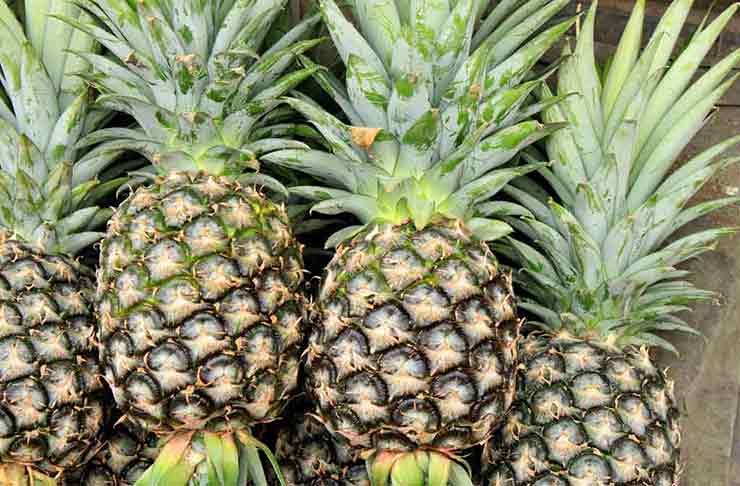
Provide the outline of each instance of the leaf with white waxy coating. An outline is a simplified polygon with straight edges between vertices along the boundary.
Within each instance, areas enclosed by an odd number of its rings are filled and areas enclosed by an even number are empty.
[[[430,109],[416,120],[403,134],[397,163],[395,169],[395,176],[411,176],[415,178],[421,178],[427,169],[434,161],[434,156],[439,140],[438,133],[440,129],[440,118],[437,109]]]
[[[268,88],[261,92],[253,98],[252,102],[269,101],[280,97],[288,92],[313,75],[313,74],[321,68],[317,66],[296,71],[286,74],[277,80]]]
[[[634,5],[628,21],[618,43],[616,52],[606,75],[602,92],[602,112],[607,120],[617,99],[621,94],[623,87],[633,70],[638,58],[642,34],[645,9],[645,0],[637,0]]]
[[[535,121],[526,121],[517,125],[504,129],[481,141],[472,153],[470,153],[458,170],[461,185],[469,183],[511,159],[524,148],[564,127],[558,124],[543,125]]]
[[[387,85],[389,81],[384,65],[375,52],[353,25],[349,22],[333,0],[320,0],[320,6],[322,15],[331,35],[335,45],[345,65],[349,67],[351,57],[362,59],[366,66],[364,70],[377,76],[379,82]]]
[[[455,79],[457,71],[463,66],[468,57],[476,18],[474,12],[477,7],[476,0],[458,0],[436,36],[435,43],[436,53],[433,64],[434,87],[433,100],[438,104],[447,91],[449,84]]]
[[[653,130],[675,102],[691,80],[698,67],[726,25],[734,15],[738,8],[737,4],[729,7],[703,31],[695,37],[671,66],[655,89],[654,93],[645,107],[643,114],[640,119],[640,130],[637,141],[638,147],[642,147],[645,143]]]
[[[599,242],[603,240],[607,233],[610,218],[609,211],[608,199],[604,198],[599,190],[588,182],[583,182],[577,186],[573,209],[573,214],[580,223],[583,228],[591,237],[595,241]]]
[[[538,169],[541,165],[531,164],[507,169],[502,169],[493,171],[463,186],[451,195],[441,204],[439,209],[442,213],[452,217],[462,217],[467,211],[471,207],[477,202],[488,199],[494,195],[511,180],[518,177]]]
[[[364,36],[385,65],[390,65],[391,61],[393,46],[400,33],[401,25],[399,14],[394,0],[355,0],[355,10],[356,16]]]
[[[242,83],[250,88],[252,92],[259,93],[274,85],[277,81],[296,59],[305,52],[319,45],[323,41],[320,39],[313,39],[299,42],[280,50],[263,56],[248,69]],[[320,69],[315,66],[306,66],[310,73],[315,73]]]
[[[314,35],[317,28],[321,23],[321,15],[317,14],[307,15],[302,19],[279,39],[276,43],[269,47],[261,56],[266,57],[277,51],[285,49],[295,44],[298,44],[303,41]]]
[[[67,23],[93,37],[121,60],[129,60],[126,66],[144,78],[148,82],[155,82],[153,64],[151,59],[139,56],[130,57],[131,49],[127,44],[105,30],[91,23],[82,23],[75,19],[58,17]],[[141,34],[137,32],[134,38],[142,38]]]
[[[425,83],[417,82],[416,76],[405,75],[394,82],[387,109],[388,130],[398,138],[402,138],[407,131],[425,114],[431,109],[431,98],[432,94],[427,91]]]
[[[671,185],[669,190],[660,187],[648,202],[649,208],[655,215],[655,226],[651,229],[651,233],[642,249],[640,255],[644,255],[658,246],[676,229],[683,224],[683,213],[691,214],[697,208],[696,217],[708,208],[713,207],[717,209],[723,205],[714,205],[710,199],[709,206],[698,205],[684,210],[684,208],[691,198],[702,188],[705,183],[719,171],[730,165],[740,162],[740,157],[719,160],[706,168],[698,169],[686,176],[683,183]]]
[[[390,89],[387,83],[379,73],[371,69],[371,65],[361,58],[354,55],[350,55],[346,64],[347,68],[346,80],[349,99],[356,108],[363,121],[365,126],[384,129],[388,128],[386,109],[389,101]]]
[[[61,239],[58,244],[60,249],[64,254],[75,255],[82,250],[99,241],[105,236],[105,233],[97,232],[81,232],[66,236]]]
[[[682,211],[672,220],[670,225],[665,230],[665,234],[671,234],[687,224],[695,220],[725,207],[732,205],[736,205],[740,203],[740,197],[727,197],[703,202],[694,205]]]
[[[169,125],[175,125],[175,115],[171,112],[165,112],[162,108],[136,98],[107,95],[103,95],[98,98],[98,103],[108,108],[127,113],[134,117],[139,125],[145,130],[147,134],[158,140],[166,140],[169,134],[168,129],[162,122],[162,120],[167,120]]]
[[[570,132],[575,144],[578,148],[585,172],[588,177],[592,176],[598,168],[603,154],[599,141],[599,128],[595,125],[590,112],[590,104],[587,100],[589,93],[583,91],[579,77],[580,71],[580,60],[574,55],[569,55],[563,62],[558,72],[558,93],[574,92],[578,94],[564,100],[558,107],[571,127]],[[579,39],[579,44],[587,44],[592,41],[581,35]],[[570,54],[566,49],[566,55]]]
[[[481,48],[490,47],[490,61],[492,65],[496,65],[503,61],[538,31],[544,25],[570,2],[567,0],[530,0],[521,7],[501,24]]]
[[[319,70],[314,73],[314,79],[321,87],[342,110],[351,124],[359,126],[364,124],[362,118],[349,100],[349,96],[340,81],[331,73],[327,70]],[[308,68],[317,65],[308,58],[304,56],[300,56],[301,63]]]
[[[471,231],[475,238],[481,241],[491,241],[499,239],[512,233],[514,228],[502,221],[493,219],[483,218],[479,218],[475,217],[468,220],[466,224],[467,228]]]
[[[578,87],[577,91],[583,95],[583,101],[590,119],[593,132],[598,139],[602,136],[604,127],[603,122],[604,117],[601,103],[602,89],[601,82],[596,64],[593,39],[594,37],[596,10],[598,2],[594,2],[588,12],[579,33],[579,38],[572,56],[578,82]]]
[[[554,216],[560,221],[560,226],[566,232],[562,235],[567,238],[570,244],[571,254],[573,262],[583,279],[587,289],[592,290],[598,288],[600,284],[604,281],[604,272],[602,255],[599,245],[593,239],[583,228],[578,220],[565,208],[554,202],[550,203]]]
[[[496,66],[488,70],[483,94],[487,96],[495,90],[516,85],[520,82],[530,73],[533,66],[562,36],[573,24],[576,19],[569,19],[556,25],[537,35],[529,42]]]
[[[12,100],[16,96],[18,101],[14,103],[17,121],[20,131],[28,136],[40,150],[45,150],[47,146],[55,123],[59,116],[58,101],[54,87],[44,68],[30,44],[25,44],[20,52],[21,62],[17,80],[11,79],[11,86],[6,87]]]
[[[521,308],[535,315],[544,321],[550,329],[556,330],[562,328],[562,321],[559,315],[551,309],[542,305],[529,301],[524,301],[518,304]]]
[[[87,92],[83,92],[60,116],[56,122],[50,137],[45,156],[48,166],[50,167],[64,160],[73,160],[75,152],[75,144],[82,134],[84,129],[84,120],[87,113],[87,105],[89,98]]]
[[[353,144],[352,129],[323,109],[310,99],[306,98],[288,98],[283,101],[288,104],[308,119],[322,135],[334,154],[353,161],[356,163],[363,163],[368,159],[365,151],[358,148]]]
[[[477,49],[485,40],[489,38],[496,28],[497,28],[510,17],[517,8],[520,2],[519,0],[503,0],[496,3],[489,14],[481,23],[474,35],[472,43],[473,49]]]
[[[71,234],[87,228],[89,224],[93,219],[100,209],[93,207],[89,207],[78,210],[59,220],[56,225],[57,231],[62,234]]]
[[[476,206],[476,214],[487,217],[498,218],[506,216],[519,217],[527,217],[532,218],[534,217],[531,211],[523,206],[506,201],[501,201],[493,200],[488,202],[482,203]]]
[[[322,214],[333,215],[344,213],[349,213],[355,215],[362,223],[367,223],[374,219],[378,212],[376,199],[370,197],[358,195],[345,196],[347,197],[334,198],[321,201],[312,206],[311,210]]]
[[[345,161],[333,155],[314,150],[285,150],[267,154],[263,157],[264,161],[293,169],[298,169],[327,182],[334,187],[342,187],[354,193],[358,190],[360,183],[357,179],[357,175]]]
[[[351,192],[326,187],[316,186],[294,186],[289,189],[290,193],[297,196],[313,201],[318,201],[346,197],[352,196]]]
[[[637,304],[638,306],[649,305],[660,303],[669,304],[669,303],[686,304],[691,302],[708,300],[716,296],[715,292],[696,288],[692,283],[683,281],[667,282],[650,287],[640,298]]]
[[[586,173],[578,147],[570,129],[555,131],[546,141],[547,151],[553,161],[552,170],[565,187],[573,188],[580,182],[586,179]],[[541,114],[545,123],[567,123],[566,116],[560,105],[555,105]],[[543,83],[540,88],[539,95],[540,99],[554,96],[547,85]]]
[[[283,184],[273,177],[260,173],[247,173],[238,177],[237,179],[241,184],[253,186],[264,187],[274,192],[285,200],[289,199],[289,191]]]
[[[645,162],[642,167],[634,167],[633,170],[639,169],[638,174],[630,189],[627,200],[627,209],[633,211],[645,202],[660,183],[686,144],[706,123],[706,117],[729,86],[725,84],[716,89],[712,94],[698,103],[678,120],[667,134],[664,144],[658,147]]]
[[[640,148],[641,150],[636,161],[636,167],[642,167],[668,135],[667,135],[674,125],[679,122],[682,116],[707,97],[713,97],[718,93],[723,94],[731,87],[738,78],[738,74],[725,79],[728,74],[740,63],[740,48],[715,65],[695,82],[681,97],[675,101],[655,128],[650,136]]]
[[[340,244],[350,239],[362,231],[366,227],[362,225],[355,225],[346,227],[330,235],[325,244],[326,249],[334,248]]]

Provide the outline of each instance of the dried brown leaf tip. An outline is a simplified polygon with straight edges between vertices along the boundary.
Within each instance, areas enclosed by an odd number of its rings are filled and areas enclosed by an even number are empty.
[[[368,150],[372,145],[374,141],[378,134],[381,130],[380,128],[360,127],[351,127],[351,134],[353,143],[365,150]]]

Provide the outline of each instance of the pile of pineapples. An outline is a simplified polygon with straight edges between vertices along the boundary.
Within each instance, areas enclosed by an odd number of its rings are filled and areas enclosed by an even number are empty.
[[[716,173],[738,159],[723,155],[740,142],[737,135],[679,165],[675,163],[735,79],[740,48],[697,77],[700,65],[739,6],[708,17],[687,41],[679,37],[693,1],[673,0],[649,38],[642,40],[645,0],[637,0],[616,51],[604,65],[596,61],[597,5],[573,19],[563,14],[569,0],[369,0],[294,2],[282,0],[0,0],[0,486],[167,486],[320,485],[425,486],[670,486],[680,484],[680,426],[671,380],[650,360],[652,347],[672,348],[664,331],[695,332],[679,315],[713,293],[693,287],[682,263],[708,250],[732,229],[715,228],[673,235],[680,227],[740,200],[731,196],[690,205],[693,195]]]

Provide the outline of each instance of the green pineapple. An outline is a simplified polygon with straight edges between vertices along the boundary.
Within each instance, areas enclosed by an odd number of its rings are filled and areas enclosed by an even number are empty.
[[[73,73],[85,69],[85,62],[68,55],[66,48],[91,53],[96,47],[91,38],[46,15],[59,12],[84,22],[88,19],[75,7],[59,1],[25,3],[25,20],[22,24],[4,1],[0,5],[0,362],[0,485],[55,484],[57,475],[84,462],[99,442],[106,414],[95,338],[95,321],[93,311],[94,273],[75,260],[75,255],[103,236],[95,231],[109,216],[111,211],[94,206],[97,200],[121,182],[114,180],[102,183],[96,178],[116,154],[98,155],[95,166],[75,148],[80,138],[107,118],[105,112],[90,110],[88,89]]]
[[[595,62],[593,37],[596,5],[592,6],[578,37],[575,49],[561,66],[556,89],[559,94],[578,93],[543,112],[546,123],[568,122],[571,127],[553,134],[546,143],[547,155],[554,163],[541,171],[542,181],[523,177],[504,191],[522,206],[499,208],[522,217],[506,219],[534,244],[507,240],[511,256],[523,267],[520,284],[528,296],[520,306],[529,311],[542,331],[522,340],[518,398],[503,428],[490,443],[485,459],[493,463],[487,474],[487,486],[602,486],[621,485],[670,486],[678,484],[680,431],[672,381],[650,360],[649,347],[674,348],[658,334],[664,331],[696,332],[676,315],[693,302],[710,298],[712,293],[694,288],[678,265],[713,248],[716,240],[732,231],[727,229],[698,230],[667,242],[673,231],[712,211],[737,202],[738,198],[714,199],[687,207],[688,201],[711,176],[738,159],[721,157],[723,153],[740,142],[737,136],[708,149],[670,172],[679,154],[705,122],[714,105],[737,78],[730,74],[740,60],[738,49],[691,83],[694,73],[738,7],[734,5],[696,32],[672,64],[668,61],[691,6],[691,0],[674,0],[644,49],[640,50],[645,1],[640,0],[635,6],[611,64],[601,76]],[[497,211],[495,202],[486,211]]]
[[[171,1],[77,0],[97,20],[96,26],[77,26],[97,39],[115,55],[114,59],[84,54],[95,69],[86,78],[101,91],[100,105],[130,114],[138,124],[133,128],[113,128],[93,133],[85,142],[102,142],[105,149],[131,148],[149,159],[154,181],[137,189],[123,202],[109,222],[107,235],[102,244],[97,294],[102,362],[115,399],[125,416],[143,428],[169,439],[152,468],[138,481],[142,484],[201,484],[205,479],[227,485],[243,484],[248,478],[259,483],[262,473],[257,451],[264,447],[249,434],[250,426],[274,419],[297,385],[297,374],[304,341],[303,323],[306,306],[300,291],[303,268],[300,246],[294,237],[284,208],[268,199],[254,184],[285,192],[278,182],[266,175],[247,172],[258,167],[258,157],[278,147],[306,147],[288,138],[301,127],[284,120],[290,109],[279,106],[279,97],[311,75],[316,68],[289,71],[298,56],[318,42],[304,39],[318,23],[318,17],[308,18],[264,50],[262,46],[268,30],[285,6],[285,0],[203,0]]]
[[[512,231],[508,224],[486,217],[473,217],[473,206],[497,193],[510,179],[537,169],[538,165],[501,168],[525,147],[560,127],[527,120],[530,116],[557,99],[524,105],[531,92],[545,81],[533,73],[534,63],[573,24],[570,20],[535,35],[568,1],[502,2],[489,12],[486,3],[472,0],[399,3],[391,0],[357,0],[352,7],[359,31],[345,18],[333,0],[319,2],[325,23],[347,69],[346,88],[325,70],[315,76],[344,112],[348,125],[303,96],[285,102],[308,118],[324,138],[331,151],[292,149],[266,154],[265,160],[313,175],[326,185],[294,187],[292,193],[317,202],[311,210],[324,214],[352,213],[360,222],[331,236],[326,245],[337,246],[336,255],[327,267],[317,302],[318,318],[311,332],[307,361],[307,389],[318,405],[317,413],[332,432],[368,454],[372,484],[469,484],[468,473],[455,455],[487,440],[512,401],[520,321],[516,318],[509,276],[499,265],[486,243]]]

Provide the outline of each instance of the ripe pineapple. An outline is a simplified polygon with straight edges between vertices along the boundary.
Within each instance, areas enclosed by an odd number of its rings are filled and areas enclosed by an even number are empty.
[[[95,336],[93,272],[74,260],[76,254],[103,236],[94,230],[108,218],[111,212],[94,206],[96,200],[121,181],[98,182],[97,175],[112,159],[112,154],[99,156],[93,168],[75,148],[79,138],[106,118],[104,113],[90,110],[87,88],[71,74],[84,68],[84,63],[67,55],[66,49],[93,52],[93,40],[46,15],[63,12],[84,22],[86,17],[74,6],[52,1],[41,4],[29,2],[22,25],[5,2],[0,2],[0,214],[0,406],[0,484],[55,484],[58,474],[83,462],[98,443],[105,417]]]
[[[93,459],[83,468],[65,478],[65,485],[72,486],[134,486],[136,482],[153,463],[160,451],[159,440],[155,434],[147,432],[129,423],[123,422],[115,425],[111,435]]]
[[[598,486],[629,484],[664,486],[678,485],[680,432],[672,382],[650,359],[649,346],[674,347],[656,333],[664,331],[695,332],[675,314],[686,309],[688,303],[709,298],[711,293],[694,288],[677,265],[712,248],[728,229],[709,229],[666,241],[676,229],[716,209],[737,202],[737,198],[716,199],[686,207],[689,200],[712,175],[738,159],[722,158],[723,152],[740,142],[737,136],[705,151],[669,173],[678,155],[705,122],[714,105],[737,77],[729,75],[740,59],[738,49],[690,84],[698,66],[738,7],[732,6],[696,33],[668,68],[669,58],[691,6],[691,0],[675,0],[664,14],[647,46],[640,51],[645,2],[640,0],[635,6],[611,64],[600,78],[594,59],[593,33],[597,5],[593,4],[578,37],[575,49],[559,69],[557,93],[578,93],[543,112],[546,123],[567,121],[571,127],[551,135],[545,147],[553,166],[540,172],[549,187],[525,176],[505,190],[521,207],[488,205],[485,213],[502,210],[524,216],[520,219],[506,218],[534,244],[508,240],[512,257],[523,267],[520,284],[529,297],[520,305],[534,315],[543,331],[524,339],[519,349],[521,360],[517,401],[500,433],[489,443],[487,486],[581,485]],[[551,96],[543,85],[543,96]]]
[[[357,450],[352,449],[345,440],[331,436],[323,425],[315,418],[310,415],[308,405],[288,414],[289,419],[280,424],[276,443],[275,454],[288,486],[370,486],[365,463],[360,458]]]
[[[317,79],[347,115],[349,126],[303,96],[285,101],[309,119],[332,151],[290,149],[266,154],[265,160],[311,174],[327,185],[294,187],[293,194],[317,201],[312,211],[329,214],[352,212],[361,222],[329,237],[328,246],[338,245],[334,259],[328,265],[318,300],[318,317],[309,339],[307,387],[326,426],[353,446],[368,451],[372,483],[424,484],[428,472],[430,484],[467,484],[468,474],[454,454],[486,441],[512,401],[519,326],[509,280],[486,243],[512,231],[506,223],[472,215],[472,206],[498,192],[507,181],[539,167],[535,165],[499,169],[523,148],[559,128],[526,119],[555,99],[522,107],[532,90],[545,81],[531,71],[537,59],[573,24],[569,20],[535,36],[535,32],[568,2],[558,1],[501,2],[489,13],[485,3],[471,0],[400,3],[383,0],[358,0],[353,7],[359,31],[345,18],[333,0],[320,1],[323,18],[347,69],[346,89],[327,72],[317,72]]]
[[[101,130],[91,135],[85,142],[102,142],[105,149],[130,148],[138,151],[152,162],[153,182],[134,191],[111,218],[101,251],[97,298],[102,361],[115,398],[125,416],[147,430],[169,439],[154,465],[140,479],[141,484],[183,484],[208,480],[229,486],[264,479],[257,452],[264,447],[249,434],[250,425],[273,419],[295,387],[302,348],[305,305],[299,289],[302,279],[301,248],[293,236],[285,210],[252,186],[256,183],[281,190],[278,182],[263,174],[243,174],[247,168],[256,168],[259,155],[279,147],[306,147],[284,137],[297,127],[281,122],[288,108],[275,110],[281,96],[316,71],[313,67],[284,74],[300,54],[317,43],[301,40],[311,32],[319,19],[310,17],[258,55],[269,26],[285,6],[285,0],[234,1],[206,0],[129,2],[117,0],[79,0],[97,22],[94,26],[75,25],[101,41],[118,59],[84,55],[95,69],[87,77],[102,93],[99,104],[131,114],[138,127]]]

